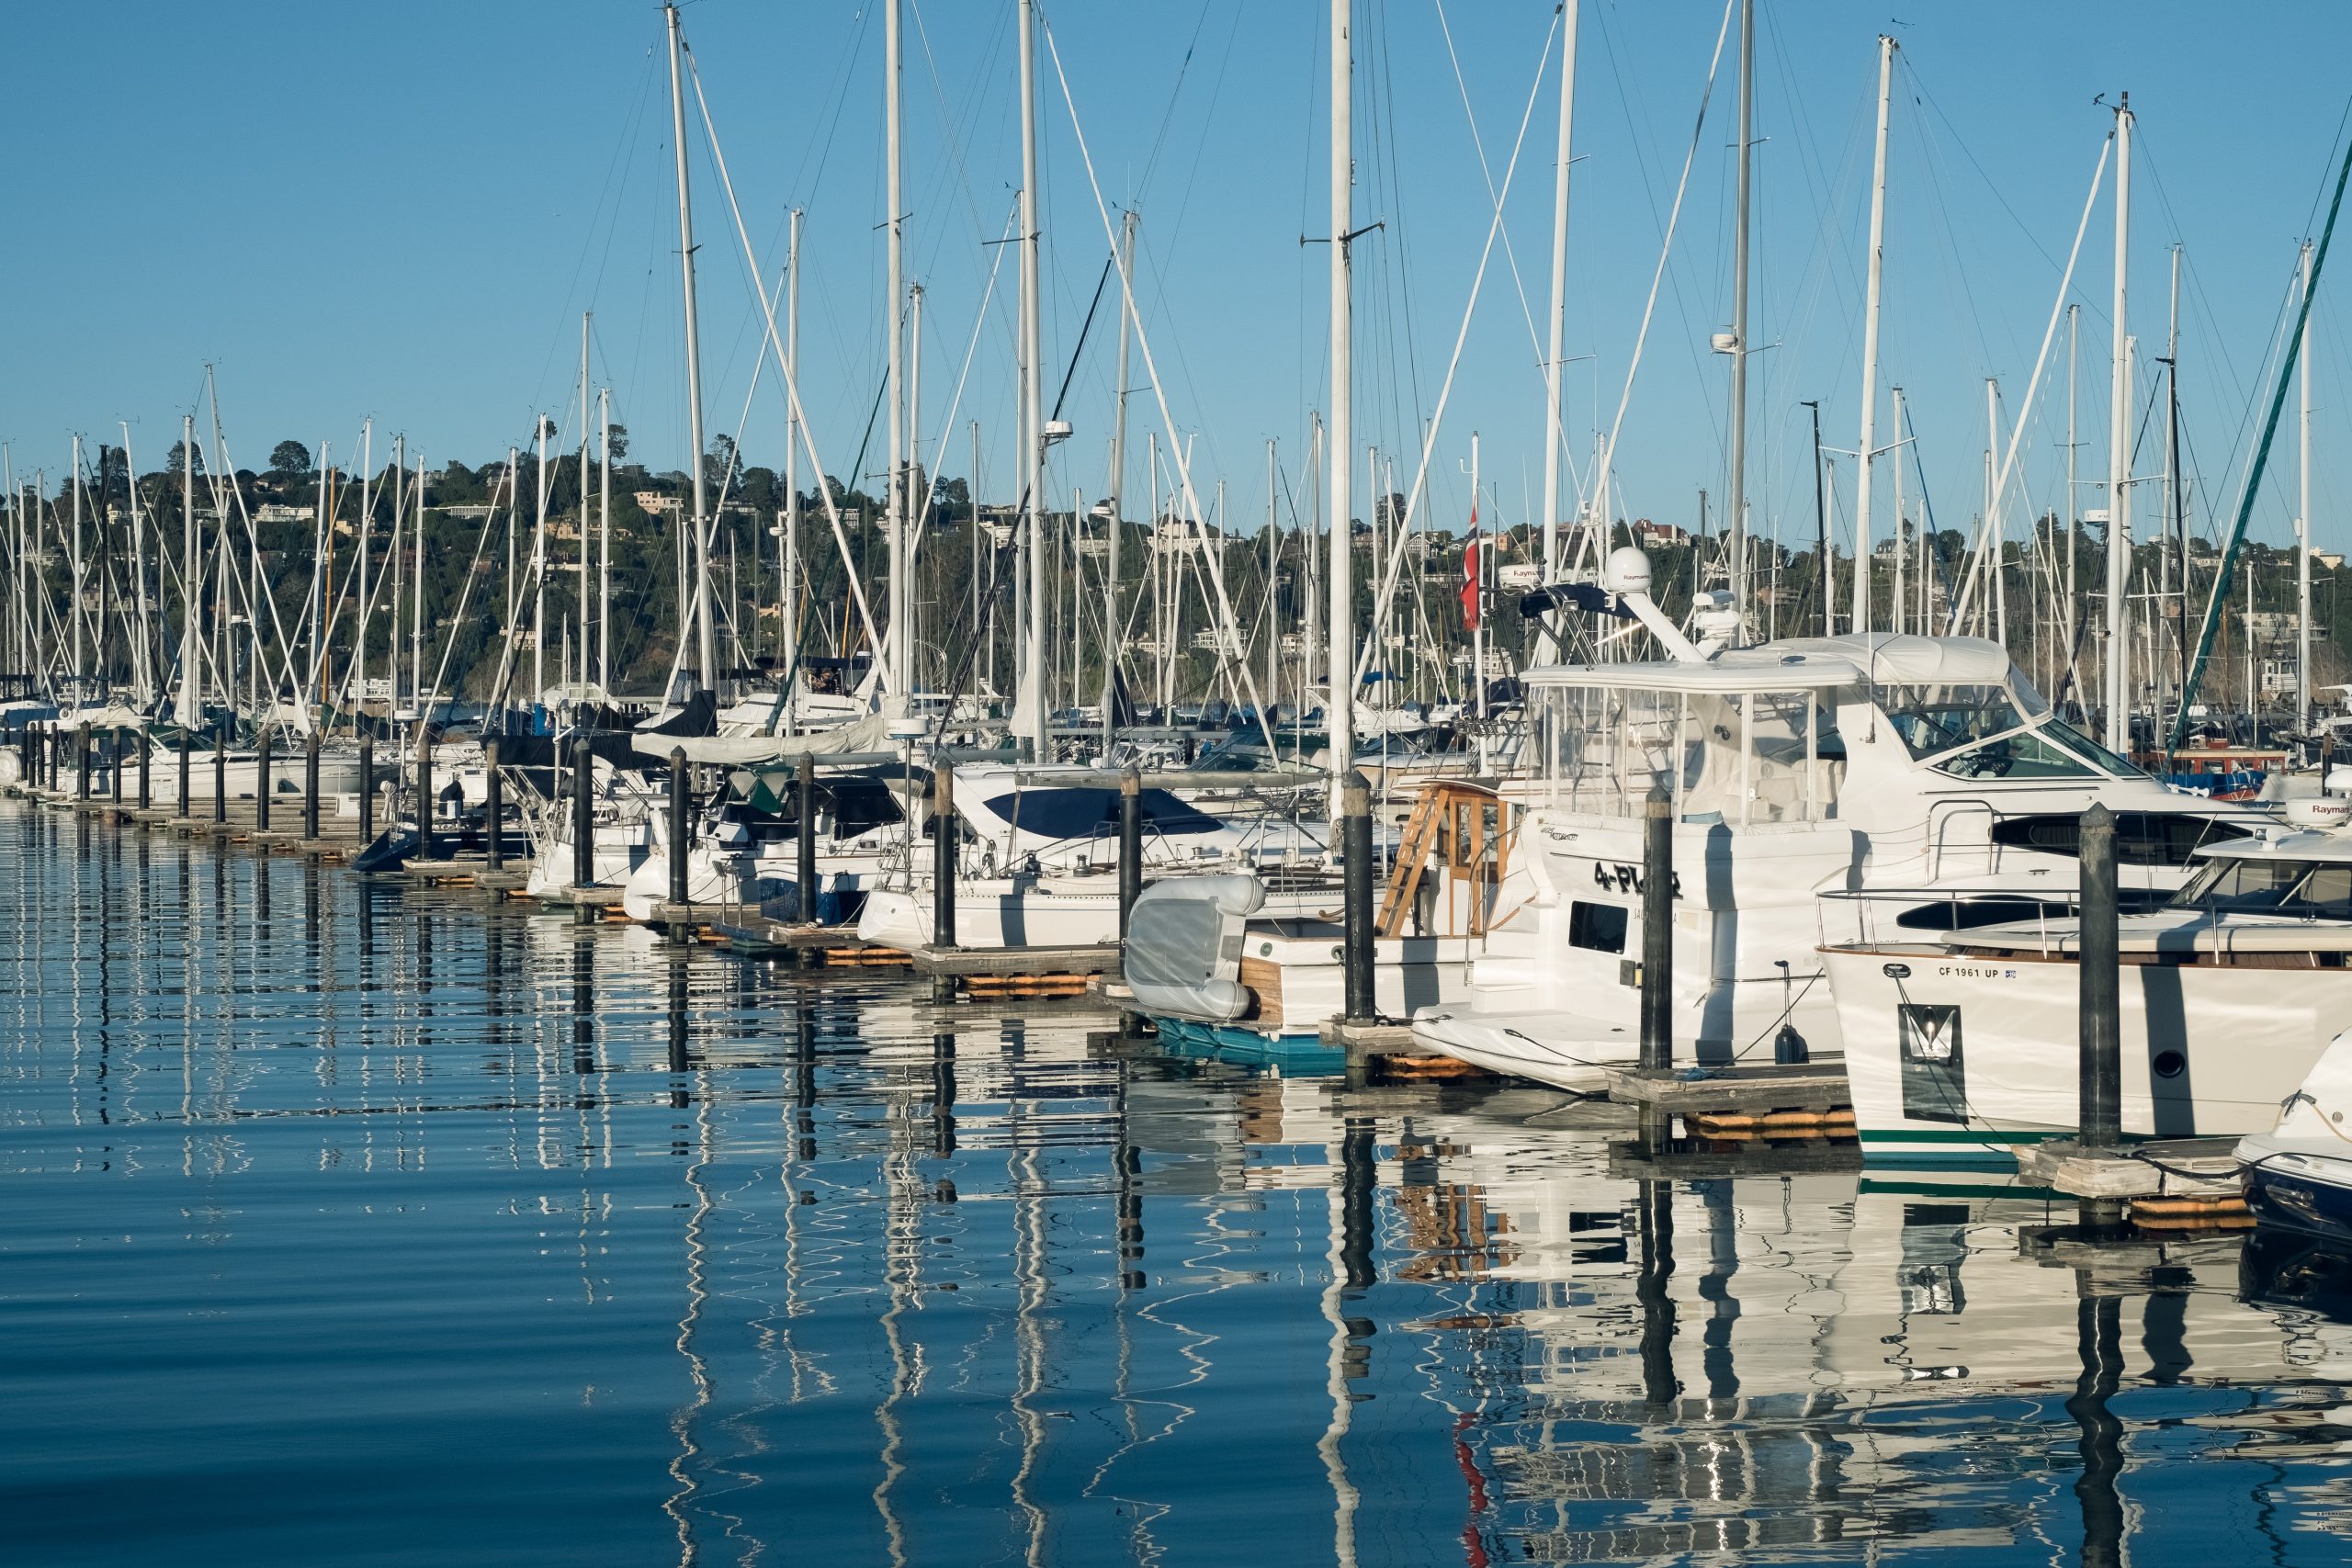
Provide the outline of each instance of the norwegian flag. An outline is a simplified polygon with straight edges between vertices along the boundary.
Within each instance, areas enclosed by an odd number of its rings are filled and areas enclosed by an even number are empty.
[[[1464,631],[1476,631],[1480,625],[1482,540],[1478,532],[1477,516],[1475,506],[1470,520],[1471,528],[1464,546],[1464,583],[1460,592]]]

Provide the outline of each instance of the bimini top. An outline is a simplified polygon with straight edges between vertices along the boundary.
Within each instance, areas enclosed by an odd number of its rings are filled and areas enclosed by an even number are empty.
[[[1551,665],[1528,670],[1521,679],[1531,687],[1641,690],[1698,694],[1813,690],[1867,684],[1950,685],[1965,683],[2001,684],[2009,674],[2011,662],[2004,650],[1990,640],[1970,637],[1935,637],[1889,633],[1783,639],[1724,651],[1708,661],[1657,660],[1609,664]]]

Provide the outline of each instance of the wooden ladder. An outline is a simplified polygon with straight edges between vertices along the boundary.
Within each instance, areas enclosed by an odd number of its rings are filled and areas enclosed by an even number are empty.
[[[1429,860],[1441,843],[1451,821],[1456,791],[1443,781],[1433,781],[1425,785],[1410,815],[1375,923],[1376,937],[1399,936]]]

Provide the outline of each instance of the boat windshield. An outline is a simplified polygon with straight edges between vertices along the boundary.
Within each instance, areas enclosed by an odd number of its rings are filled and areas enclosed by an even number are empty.
[[[2168,908],[2229,913],[2267,913],[2316,919],[2352,919],[2352,863],[2308,862],[2249,857],[2229,857],[2211,860],[2169,899]]]
[[[1974,683],[1942,685],[1897,685],[1882,688],[1885,716],[1913,758],[1959,777],[2039,779],[2095,777],[2101,773],[2122,777],[2141,776],[2140,771],[2055,717],[2030,687]]]
[[[1936,756],[2022,728],[2026,722],[2002,684],[1929,684],[1883,686],[1881,699],[1887,719],[1916,761]]]

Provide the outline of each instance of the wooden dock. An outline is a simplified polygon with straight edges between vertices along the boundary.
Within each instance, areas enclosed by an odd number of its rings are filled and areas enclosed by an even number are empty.
[[[1040,999],[1085,997],[1091,980],[1121,971],[1122,947],[1114,942],[1064,946],[1018,946],[978,948],[922,946],[909,955],[915,971],[934,980],[934,994],[942,999],[957,993],[983,998],[1012,998]]]
[[[2255,1224],[2244,1198],[2244,1167],[2234,1155],[2234,1137],[2142,1140],[2110,1150],[2085,1150],[2074,1140],[2048,1140],[2017,1147],[2018,1172],[2029,1180],[2093,1204],[2123,1202],[2132,1224],[2146,1230],[2244,1229]]]

